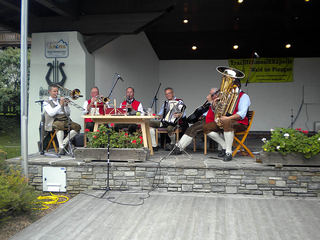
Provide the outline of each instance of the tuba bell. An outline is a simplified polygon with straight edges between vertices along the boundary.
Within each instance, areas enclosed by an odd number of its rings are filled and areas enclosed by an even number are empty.
[[[222,116],[228,116],[232,115],[236,105],[239,96],[240,90],[238,86],[234,84],[234,80],[237,78],[242,78],[246,75],[244,73],[236,69],[228,67],[227,67],[220,66],[215,69],[224,76],[222,76],[222,82],[220,87],[220,91],[218,95],[218,97],[219,101],[216,103],[215,108],[215,121],[217,124],[219,128],[223,129],[223,127],[222,123],[220,119]]]

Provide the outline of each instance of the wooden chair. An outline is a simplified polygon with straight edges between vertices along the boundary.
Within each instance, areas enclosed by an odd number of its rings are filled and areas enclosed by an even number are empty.
[[[249,133],[253,120],[255,112],[253,111],[249,111],[248,110],[247,115],[249,122],[248,128],[244,131],[240,132],[235,132],[234,141],[234,143],[232,144],[236,145],[237,143],[237,146],[233,152],[232,154],[233,158],[237,153],[239,149],[240,150],[242,148],[253,158],[255,158],[251,151],[250,150],[244,143],[245,139],[246,141],[247,136]],[[237,137],[242,136],[241,140]]]
[[[165,128],[156,128],[155,131],[156,131],[155,136],[156,134],[156,143],[158,147],[158,142],[159,134],[164,133],[168,133],[167,129]],[[183,131],[179,128],[176,128],[174,132],[176,136],[176,142],[180,141],[179,140],[179,134]],[[166,142],[165,140],[164,145],[165,147]]]
[[[204,140],[204,155],[207,155],[207,141],[208,143],[207,135],[205,134],[203,134]],[[212,145],[208,146],[211,147],[211,146]]]
[[[50,134],[50,139],[46,148],[47,153],[51,145],[52,144],[56,153],[58,153],[58,150],[54,139],[56,135],[56,130],[53,131],[48,133]]]

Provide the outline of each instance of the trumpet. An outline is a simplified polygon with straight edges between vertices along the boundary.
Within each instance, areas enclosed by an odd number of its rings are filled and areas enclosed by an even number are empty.
[[[106,97],[105,97],[102,95],[97,95],[96,98],[99,103],[105,103],[110,102],[110,98]]]

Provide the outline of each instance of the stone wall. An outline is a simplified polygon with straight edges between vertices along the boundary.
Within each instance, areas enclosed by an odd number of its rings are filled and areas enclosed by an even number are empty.
[[[111,163],[110,174],[110,188],[120,189],[149,190],[156,187],[161,191],[188,192],[210,192],[226,194],[244,194],[253,195],[307,197],[320,197],[320,168],[302,167],[285,167],[280,169],[268,166],[254,167],[215,167],[205,168],[191,167],[187,168],[183,167],[174,167],[169,164],[160,164],[153,162],[147,162],[143,163]],[[106,163],[82,163],[71,161],[63,164],[50,165],[53,166],[66,167],[67,171],[67,191],[71,194],[77,194],[88,189],[99,188],[105,188],[106,184],[107,167]],[[42,190],[42,167],[49,164],[29,164],[30,183],[38,190]]]

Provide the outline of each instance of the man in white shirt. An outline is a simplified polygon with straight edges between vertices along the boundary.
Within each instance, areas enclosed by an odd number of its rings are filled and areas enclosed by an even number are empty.
[[[69,124],[68,118],[70,115],[70,109],[67,102],[66,98],[61,97],[60,100],[57,97],[59,89],[57,85],[50,85],[49,88],[49,94],[50,96],[48,100],[44,102],[45,120],[45,130],[48,131],[57,130],[56,134],[59,146],[59,154],[64,155],[64,148],[68,142],[69,136],[64,137],[64,131],[69,129],[68,122]],[[81,126],[70,119],[70,140],[80,132]]]

